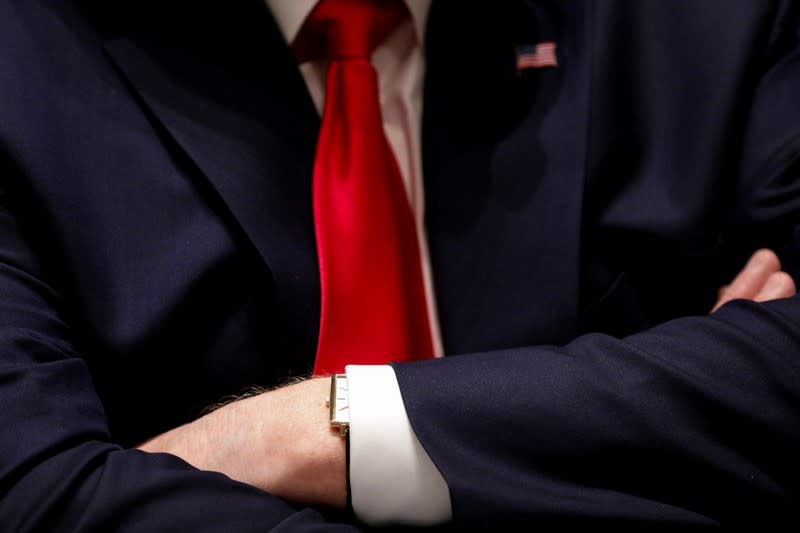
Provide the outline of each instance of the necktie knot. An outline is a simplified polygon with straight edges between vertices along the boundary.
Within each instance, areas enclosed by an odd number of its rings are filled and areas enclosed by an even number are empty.
[[[304,22],[294,47],[298,58],[302,61],[324,58],[329,59],[368,59],[376,47],[382,43],[404,18],[409,15],[403,0],[320,0]]]

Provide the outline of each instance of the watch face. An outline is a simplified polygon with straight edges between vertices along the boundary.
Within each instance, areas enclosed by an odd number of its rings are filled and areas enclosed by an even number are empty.
[[[337,374],[332,377],[330,407],[330,421],[332,425],[337,426],[344,432],[350,420],[349,413],[349,399],[346,374]]]

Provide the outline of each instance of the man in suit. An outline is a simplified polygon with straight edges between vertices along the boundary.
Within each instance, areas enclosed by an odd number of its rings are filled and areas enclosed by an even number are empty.
[[[457,529],[503,528],[505,523],[734,526],[792,522],[799,495],[794,455],[800,440],[800,300],[791,297],[763,303],[737,299],[708,314],[723,287],[756,248],[775,249],[787,273],[798,275],[800,202],[797,162],[800,152],[799,57],[795,50],[796,1],[672,2],[519,1],[488,8],[481,2],[433,2],[424,13],[424,115],[420,125],[426,240],[441,346],[434,360],[348,369],[354,408],[371,403],[373,376],[390,384],[404,412],[353,413],[349,473],[344,440],[330,431],[324,405],[328,379],[313,379],[227,404],[202,417],[203,409],[250,386],[272,387],[309,374],[319,340],[320,288],[311,200],[311,180],[319,116],[279,18],[279,2],[195,3],[26,2],[0,3],[0,162],[0,400],[4,435],[0,439],[0,526],[5,530],[201,531],[354,530],[355,525],[327,509],[345,506],[347,475],[356,512],[370,523],[451,523]],[[767,300],[793,292],[773,256],[763,253],[727,295]],[[558,61],[542,69],[517,68],[519,46],[555,41]],[[398,451],[363,430],[391,417],[411,442]],[[425,492],[381,475],[409,464]],[[361,466],[370,455],[386,464],[366,474]]]

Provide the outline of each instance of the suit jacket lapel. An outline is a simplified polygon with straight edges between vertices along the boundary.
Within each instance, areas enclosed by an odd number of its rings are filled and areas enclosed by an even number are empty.
[[[273,273],[286,347],[313,359],[318,327],[319,289],[311,206],[311,168],[319,119],[292,56],[263,1],[229,3],[224,6],[225,20],[197,10],[182,25],[131,32],[106,43],[107,51],[170,143],[174,142],[198,168],[199,186],[214,191]]]
[[[434,2],[429,20],[423,149],[430,246],[446,352],[451,353],[567,339],[573,334],[577,311],[580,240],[580,209],[582,204],[589,81],[585,14],[573,6],[566,10],[557,2],[511,2],[487,10],[481,1],[460,2],[458,11],[446,2]],[[261,0],[227,5],[225,20],[195,14],[191,24],[130,33],[106,43],[109,53],[159,127],[196,163],[206,186],[210,185],[272,271],[287,345],[313,359],[318,324],[319,288],[310,199],[311,166],[319,119],[282,37]],[[558,34],[563,64],[558,69],[517,76],[514,66],[514,46],[539,39],[544,26]]]
[[[460,2],[457,9],[435,1],[429,20],[424,136],[426,195],[428,231],[445,352],[458,353],[528,344],[563,341],[574,335],[577,321],[581,213],[583,189],[589,88],[586,15],[577,1],[551,2],[510,2],[487,9],[483,2]],[[514,47],[551,38],[558,42],[561,65],[556,69],[516,73]]]

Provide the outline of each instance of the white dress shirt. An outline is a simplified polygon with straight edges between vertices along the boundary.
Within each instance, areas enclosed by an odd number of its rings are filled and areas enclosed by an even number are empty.
[[[420,444],[410,425],[393,368],[383,365],[348,365],[347,370],[350,401],[350,485],[353,508],[358,518],[370,525],[400,524],[431,525],[449,521],[452,513],[448,486],[444,479]],[[422,177],[421,140],[422,95],[424,70],[424,35],[431,0],[406,0],[411,18],[399,26],[373,53],[372,60],[378,74],[384,130],[395,154],[416,221],[424,281],[435,354],[441,357],[442,351],[424,223],[424,193]],[[317,0],[266,0],[287,42],[291,44]],[[324,102],[327,61],[311,61],[298,65],[317,109],[321,113]]]

